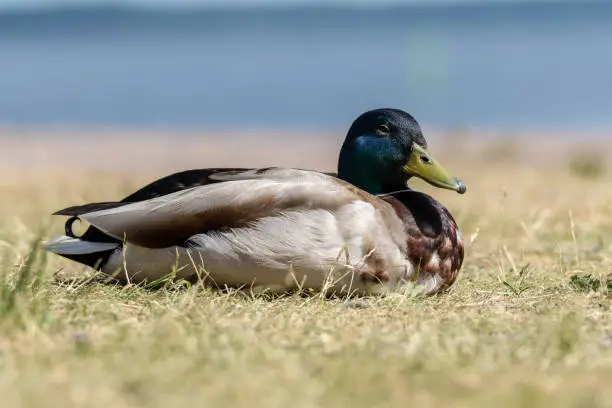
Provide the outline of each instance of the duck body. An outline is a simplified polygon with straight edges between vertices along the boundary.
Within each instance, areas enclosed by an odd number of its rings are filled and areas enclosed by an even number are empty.
[[[454,282],[463,261],[463,244],[454,219],[442,205],[428,195],[408,189],[387,193],[387,189],[400,189],[394,177],[386,187],[381,183],[376,187],[377,174],[367,177],[369,186],[359,185],[359,178],[348,181],[356,172],[339,171],[338,175],[306,170],[271,167],[263,169],[229,169],[215,168],[185,171],[162,178],[117,202],[96,203],[66,208],[54,214],[72,217],[66,222],[66,234],[47,243],[48,250],[69,259],[91,266],[124,282],[154,281],[169,275],[190,280],[199,279],[218,287],[251,287],[284,291],[299,288],[348,293],[372,294],[389,291],[411,282],[422,286],[427,294],[439,292]],[[91,225],[79,238],[72,231],[72,224],[77,218]]]
[[[406,255],[406,238],[402,223],[391,205],[340,180],[320,173],[300,170],[272,168],[242,172],[217,172],[215,178],[218,182],[186,189],[146,200],[113,206],[106,202],[104,210],[92,206],[74,207],[59,213],[80,217],[97,230],[98,242],[67,236],[59,239],[47,248],[70,259],[85,255],[93,262],[92,249],[100,248],[96,261],[103,272],[113,274],[118,271],[117,278],[126,281],[136,282],[156,280],[168,274],[174,268],[178,278],[201,277],[218,286],[236,286],[252,284],[261,287],[287,289],[298,287],[320,289],[326,284],[338,292],[352,291],[365,292],[385,286],[395,286],[412,275],[412,266]]]

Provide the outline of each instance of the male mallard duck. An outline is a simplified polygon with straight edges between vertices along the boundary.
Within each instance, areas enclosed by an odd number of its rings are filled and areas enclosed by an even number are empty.
[[[67,208],[54,214],[72,216],[66,223],[66,236],[56,238],[46,246],[48,250],[72,260],[91,266],[125,281],[135,282],[156,280],[174,271],[176,277],[189,279],[198,276],[219,286],[257,286],[261,288],[288,289],[294,288],[331,289],[336,292],[372,293],[395,288],[411,280],[423,286],[426,293],[436,292],[454,283],[463,260],[463,245],[455,221],[443,206],[428,195],[407,189],[407,181],[414,175],[436,186],[465,193],[465,185],[449,175],[428,153],[426,141],[416,120],[405,111],[390,109],[380,109],[363,113],[351,126],[340,152],[337,176],[313,171],[286,168],[193,170],[171,175],[156,181],[118,202],[95,203]],[[77,219],[86,220],[91,226],[80,238],[72,234],[72,223]]]

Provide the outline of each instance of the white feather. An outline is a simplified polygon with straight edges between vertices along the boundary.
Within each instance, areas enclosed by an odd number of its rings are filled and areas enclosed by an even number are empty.
[[[124,250],[116,250],[102,270],[110,274],[121,271],[118,277],[127,274],[126,278],[133,282],[160,278],[175,269],[178,277],[187,277],[197,273],[219,287],[253,285],[259,288],[288,289],[299,287],[317,289],[327,286],[341,292],[355,291],[362,292],[378,291],[380,285],[359,279],[359,274],[367,270],[368,266],[363,262],[371,248],[368,244],[374,239],[375,247],[393,265],[399,266],[391,269],[392,276],[386,286],[395,286],[413,270],[402,251],[389,237],[376,209],[368,203],[356,201],[333,211],[320,209],[288,211],[280,215],[261,218],[247,226],[194,235],[189,240],[189,248],[175,247],[159,249],[148,249],[128,243]]]

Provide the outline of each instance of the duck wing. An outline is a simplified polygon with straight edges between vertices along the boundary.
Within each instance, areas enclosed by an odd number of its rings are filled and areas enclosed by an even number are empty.
[[[53,213],[55,215],[77,216],[83,213],[93,211],[118,207],[130,202],[138,202],[154,198],[195,187],[220,182],[211,178],[214,174],[224,172],[240,172],[252,170],[247,168],[207,168],[205,169],[197,169],[184,171],[172,174],[159,179],[143,187],[119,201],[100,202],[68,207]]]
[[[290,178],[292,174],[291,169],[286,169],[270,167],[261,169],[247,168],[216,168],[196,169],[184,171],[172,174],[159,179],[143,187],[119,201],[100,202],[68,207],[53,213],[52,215],[77,216],[86,212],[91,212],[104,209],[109,209],[119,207],[126,203],[143,201],[180,191],[192,188],[234,179],[255,178],[260,178],[276,171],[278,175],[285,174]],[[338,176],[334,173],[320,173],[334,177]]]
[[[134,202],[146,200],[179,191],[195,187],[216,183],[220,181],[227,180],[229,176],[237,176],[241,174],[245,175],[253,173],[260,175],[277,168],[272,167],[263,169],[249,168],[214,168],[196,169],[179,172],[161,178],[145,186],[133,193],[122,199],[121,202]],[[336,177],[336,173],[322,173],[332,176]]]
[[[164,177],[154,181],[122,199],[121,202],[137,202],[195,187],[219,182],[211,177],[218,173],[227,172],[243,172],[253,169],[245,168],[207,168],[203,169],[196,169],[178,172]]]
[[[246,225],[262,217],[274,216],[290,209],[325,209],[332,210],[356,200],[375,202],[376,198],[343,181],[321,173],[295,169],[270,168],[256,170],[216,172],[215,177],[216,182],[198,186],[142,201],[99,205],[86,205],[72,208],[69,214],[64,211],[59,213],[75,216],[86,221],[105,234],[117,240],[124,240],[147,248],[159,248],[183,244],[193,235],[212,230]]]

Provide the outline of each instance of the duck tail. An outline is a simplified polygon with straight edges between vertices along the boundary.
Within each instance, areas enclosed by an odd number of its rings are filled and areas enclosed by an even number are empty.
[[[61,255],[72,255],[87,254],[107,251],[116,249],[121,246],[116,243],[84,241],[78,238],[74,238],[69,236],[60,236],[52,239],[52,240],[45,242],[45,250]]]
[[[67,237],[74,238],[78,238],[74,233],[72,229],[72,225],[73,225],[75,221],[80,221],[80,219],[76,216],[72,216],[66,221],[65,226],[65,233]]]
[[[89,266],[97,269],[103,266],[107,259],[116,249],[121,248],[120,244],[113,242],[98,242],[86,241],[69,236],[58,236],[44,243],[44,248],[48,251],[69,259]]]

